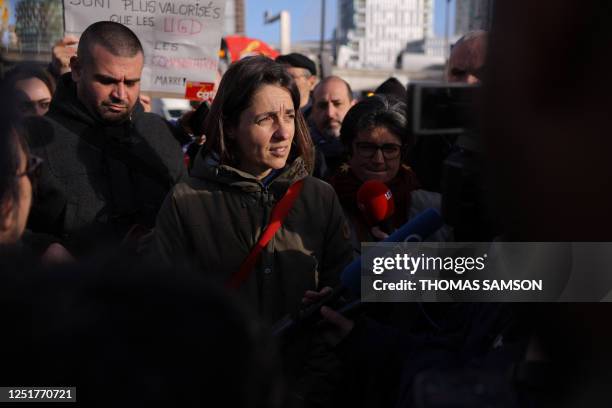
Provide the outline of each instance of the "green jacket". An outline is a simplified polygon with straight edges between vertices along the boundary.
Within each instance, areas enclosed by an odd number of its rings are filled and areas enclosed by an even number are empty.
[[[153,245],[156,255],[169,265],[188,258],[203,273],[223,284],[236,272],[268,224],[271,211],[276,202],[284,195],[289,186],[297,180],[304,179],[303,188],[281,227],[264,250],[255,268],[247,280],[238,290],[239,297],[246,301],[266,322],[272,323],[299,307],[304,292],[338,284],[341,271],[352,259],[350,232],[337,197],[331,186],[309,175],[301,158],[297,158],[266,186],[251,175],[226,165],[220,165],[210,158],[198,157],[188,181],[177,185],[167,197],[158,215]]]

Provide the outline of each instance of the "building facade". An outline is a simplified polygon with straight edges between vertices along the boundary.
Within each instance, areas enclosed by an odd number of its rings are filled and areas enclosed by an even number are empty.
[[[389,69],[395,67],[402,51],[408,42],[433,37],[434,0],[339,0],[338,26],[337,39],[340,48],[338,52],[338,64],[353,68],[374,68]]]
[[[224,31],[223,35],[245,35],[245,17],[244,0],[226,0],[225,9],[225,18]]]
[[[17,37],[17,41],[20,51],[27,52],[49,52],[55,42],[62,38],[63,34],[63,12],[61,0],[19,0],[15,2],[15,32]]]
[[[63,9],[62,0],[16,0],[10,3],[11,7],[9,11],[8,2],[0,0],[0,11],[2,11],[2,21],[0,30],[3,36],[3,41],[6,47],[5,32],[9,31],[8,19],[9,13],[14,13],[15,24],[12,33],[16,39],[11,46],[17,48],[22,52],[46,53],[50,51],[54,43],[63,37]],[[244,0],[226,0],[224,30],[224,35],[240,34],[245,35],[245,13]]]
[[[470,31],[482,29],[487,31],[490,27],[493,10],[493,0],[456,0],[455,25],[455,33],[457,36],[461,36]]]

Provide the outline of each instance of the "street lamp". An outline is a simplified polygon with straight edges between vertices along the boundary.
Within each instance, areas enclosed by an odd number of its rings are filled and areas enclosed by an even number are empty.
[[[265,11],[264,16],[264,24],[271,24],[279,20],[280,20],[280,50],[281,54],[288,54],[291,52],[290,15],[288,11],[284,10],[278,14],[274,16],[270,16],[268,11]]]
[[[450,16],[450,4],[451,0],[446,0],[445,21],[445,34],[444,51],[444,55],[446,63],[448,63],[449,55],[449,38]]]

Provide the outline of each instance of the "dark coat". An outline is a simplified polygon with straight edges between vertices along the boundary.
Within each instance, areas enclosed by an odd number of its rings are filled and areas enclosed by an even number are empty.
[[[300,157],[291,164],[266,187],[253,176],[229,166],[211,163],[198,156],[189,180],[176,186],[168,197],[158,216],[154,240],[155,254],[165,263],[172,264],[183,258],[191,259],[202,273],[221,283],[227,282],[247,256],[268,223],[272,208],[294,181],[305,179],[303,189],[281,227],[262,253],[260,260],[245,283],[237,291],[268,323],[273,323],[287,313],[298,309],[305,290],[316,290],[326,286],[337,286],[342,269],[352,260],[349,232],[339,201],[331,186],[308,175]]]
[[[120,242],[131,227],[137,224],[151,229],[163,200],[173,185],[183,177],[184,171],[181,149],[162,119],[154,114],[145,113],[138,103],[129,120],[119,124],[109,124],[92,115],[77,97],[75,84],[68,73],[62,77],[46,117],[31,117],[25,122],[30,149],[44,160],[41,177],[33,204],[29,226],[35,232],[52,233],[63,239],[70,250],[77,253],[86,252],[96,245],[115,244]]]
[[[262,252],[258,262],[245,282],[237,290],[239,297],[266,322],[272,324],[285,315],[299,309],[304,291],[339,285],[340,272],[351,260],[350,232],[337,197],[331,186],[309,175],[301,158],[297,158],[269,183],[265,185],[253,176],[227,165],[220,165],[210,157],[206,160],[198,155],[188,181],[177,185],[168,196],[158,216],[153,243],[153,256],[161,258],[160,262],[172,265],[184,259],[192,260],[199,272],[223,285],[236,272],[268,224],[273,207],[284,195],[291,184],[303,179],[303,188],[280,228]],[[338,373],[338,363],[327,346],[310,331],[306,331],[283,347],[283,359],[287,382],[292,396],[308,407],[330,406]]]
[[[316,177],[326,180],[330,177],[338,172],[340,167],[347,159],[345,149],[339,138],[323,135],[311,124],[309,131],[316,150],[316,160],[314,174]]]
[[[488,389],[480,395],[473,389],[490,387],[486,380],[487,375],[504,376],[504,381],[510,380],[508,368],[523,358],[529,335],[528,327],[518,320],[515,306],[507,303],[422,303],[418,305],[417,317],[409,329],[387,326],[370,319],[358,320],[353,330],[336,348],[337,355],[347,366],[346,387],[355,391],[348,393],[346,406],[357,407],[390,407],[401,408],[431,406],[422,402],[420,396],[425,395],[434,400],[430,395],[447,397],[457,403],[446,405],[446,400],[437,406],[455,406],[468,407],[485,406],[485,397],[490,391],[495,395],[501,395],[502,389]],[[433,390],[429,387],[433,373],[440,373],[443,379]],[[471,370],[477,370],[477,381],[470,377]],[[463,394],[456,391],[463,387],[467,390]],[[462,384],[456,380],[462,378]]]

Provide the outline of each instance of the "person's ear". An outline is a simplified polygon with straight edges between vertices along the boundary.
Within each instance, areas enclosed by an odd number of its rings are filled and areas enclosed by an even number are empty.
[[[355,105],[357,103],[357,99],[353,98],[355,99],[352,99],[350,105],[351,107]]]
[[[13,213],[14,205],[14,200],[11,198],[6,198],[0,205],[0,233],[8,231],[12,228],[14,221]]]
[[[71,75],[72,79],[74,82],[78,82],[80,80],[82,73],[82,65],[77,56],[72,56],[70,60]]]
[[[309,91],[312,91],[316,85],[317,81],[317,77],[315,75],[311,75],[308,79],[309,85]]]

